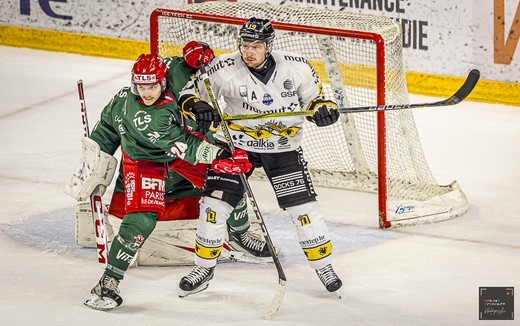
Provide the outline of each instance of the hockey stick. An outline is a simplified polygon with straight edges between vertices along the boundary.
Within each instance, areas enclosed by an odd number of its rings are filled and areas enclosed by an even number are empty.
[[[423,103],[417,104],[396,104],[356,107],[338,108],[339,113],[356,113],[363,112],[386,111],[408,109],[425,108],[456,105],[464,100],[474,89],[480,77],[480,73],[478,69],[474,69],[469,72],[468,76],[461,87],[449,98],[436,102]],[[251,114],[241,115],[225,116],[224,120],[243,120],[278,117],[297,116],[306,116],[315,114],[313,110],[305,110],[303,111],[283,112]]]
[[[261,227],[267,245],[278,273],[278,281],[279,285],[270,306],[264,316],[265,319],[272,319],[273,317],[279,309],[284,299],[285,291],[286,277],[266,226],[249,183],[244,174],[240,174],[240,178],[246,190],[247,197],[248,197],[252,207]],[[220,126],[231,152],[235,152],[235,147],[229,132],[228,126],[223,119],[223,115],[213,92],[211,84],[204,65],[200,65],[201,77],[202,78],[214,109],[217,111],[221,119]]]
[[[98,185],[90,196],[91,212],[93,221],[97,252],[98,256],[98,262],[101,264],[107,264],[107,245],[106,230],[104,222],[104,215],[102,199],[100,187]],[[89,138],[90,134],[88,120],[84,96],[83,82],[81,79],[77,81],[78,92],[82,116],[82,121],[84,129],[84,136]]]

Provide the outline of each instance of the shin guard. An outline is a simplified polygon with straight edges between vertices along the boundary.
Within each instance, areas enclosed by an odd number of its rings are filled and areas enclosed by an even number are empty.
[[[305,254],[310,266],[314,269],[322,268],[331,262],[332,245],[328,231],[324,220],[322,216],[319,212],[319,206],[318,202],[314,201],[300,205],[287,208],[293,223],[296,227],[297,235],[300,245]]]

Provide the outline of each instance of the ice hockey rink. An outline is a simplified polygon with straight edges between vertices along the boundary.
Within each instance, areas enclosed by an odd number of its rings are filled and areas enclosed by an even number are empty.
[[[214,279],[206,291],[183,299],[178,297],[178,282],[192,267],[141,267],[129,269],[120,287],[124,303],[120,308],[109,312],[94,311],[82,304],[102,273],[102,266],[97,263],[95,250],[76,246],[74,236],[74,201],[63,193],[63,186],[78,159],[83,134],[76,85],[78,79],[83,79],[91,128],[98,119],[101,109],[119,89],[129,83],[132,61],[110,59],[6,47],[0,47],[0,68],[2,81],[0,89],[0,194],[2,206],[0,217],[0,325],[141,325],[487,325],[515,325],[519,321],[479,321],[479,287],[520,287],[520,108],[466,101],[458,106],[415,110],[415,116],[425,154],[435,177],[441,185],[457,179],[470,201],[469,212],[459,218],[434,224],[386,230],[378,230],[376,196],[372,194],[318,188],[319,199],[334,242],[334,267],[344,283],[341,300],[327,293],[298,247],[294,227],[278,210],[270,186],[264,182],[252,181],[252,187],[274,242],[282,251],[280,258],[288,280],[285,299],[274,320],[266,321],[262,317],[277,288],[277,273],[273,264],[223,263],[217,266]],[[437,99],[411,96],[413,102],[433,101]],[[514,308],[520,312],[520,298],[516,298]]]

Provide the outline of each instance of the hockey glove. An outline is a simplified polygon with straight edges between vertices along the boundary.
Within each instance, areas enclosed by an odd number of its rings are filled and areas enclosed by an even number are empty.
[[[238,175],[242,173],[246,173],[250,171],[252,167],[252,165],[249,161],[246,151],[237,148],[230,156],[228,151],[224,150],[220,151],[216,158],[211,165],[214,172],[218,173],[222,173],[234,175]]]
[[[199,98],[191,95],[184,95],[179,99],[179,103],[181,107],[181,110],[184,116],[195,121],[196,121],[198,127],[204,130],[209,130],[213,132],[217,132],[219,124],[221,120],[217,112],[214,111],[213,107],[206,102]]]
[[[314,115],[307,117],[307,120],[314,122],[317,126],[321,127],[331,125],[335,123],[339,117],[338,106],[335,102],[318,98],[314,98],[308,105],[308,110],[314,111]]]
[[[213,60],[215,56],[213,51],[208,44],[201,42],[194,41],[190,41],[184,46],[183,51],[183,56],[186,63],[193,68],[198,69],[200,64],[207,65]]]

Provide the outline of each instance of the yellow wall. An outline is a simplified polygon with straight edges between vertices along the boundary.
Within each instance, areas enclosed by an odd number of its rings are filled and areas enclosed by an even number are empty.
[[[0,44],[8,46],[29,48],[41,50],[63,52],[122,59],[135,60],[141,53],[149,53],[150,49],[149,43],[145,41],[141,41],[89,35],[54,31],[48,30],[0,25]]]
[[[29,48],[43,50],[82,54],[86,55],[133,60],[142,53],[149,53],[149,42],[141,41],[63,32],[47,30],[0,25],[0,44],[8,46]],[[465,78],[412,72],[406,72],[409,93],[442,97],[451,96],[462,84]],[[479,82],[477,86],[468,99],[478,101],[520,106],[520,84],[486,80],[485,76]]]
[[[432,96],[445,97],[452,95],[460,87],[464,81],[466,77],[456,77],[430,74],[426,74],[415,72],[406,72],[407,83],[409,92],[416,94]],[[504,104],[509,105],[520,106],[520,84],[487,80],[482,75],[480,80],[468,99],[475,101]]]

